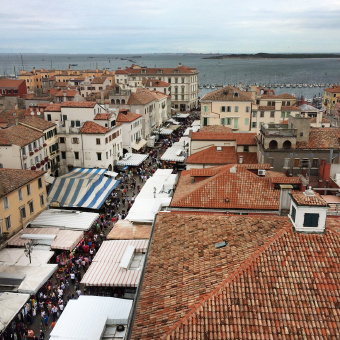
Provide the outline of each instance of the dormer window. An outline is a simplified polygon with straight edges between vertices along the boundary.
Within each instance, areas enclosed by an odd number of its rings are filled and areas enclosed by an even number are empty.
[[[162,69],[158,69],[157,72],[158,74],[162,74],[163,72],[163,70]]]
[[[146,74],[146,70],[144,69],[142,69],[141,72],[142,74]]]
[[[178,70],[174,70],[174,74],[178,74],[180,72]]]

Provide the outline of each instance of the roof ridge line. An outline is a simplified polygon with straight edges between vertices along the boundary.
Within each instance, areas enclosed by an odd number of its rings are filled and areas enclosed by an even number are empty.
[[[207,294],[203,294],[204,297],[202,301],[196,303],[188,313],[171,327],[169,331],[164,334],[160,339],[164,339],[180,325],[202,307],[209,299],[215,295],[224,287],[237,276],[247,268],[248,268],[251,263],[256,259],[265,251],[290,228],[293,226],[289,221],[289,225],[285,228],[279,231],[264,244],[257,249],[254,254],[249,257],[246,261],[242,263],[238,269],[231,274],[219,285],[211,292]]]

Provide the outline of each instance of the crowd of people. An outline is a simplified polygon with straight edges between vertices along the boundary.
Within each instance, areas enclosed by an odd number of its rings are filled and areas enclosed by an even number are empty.
[[[51,260],[58,264],[58,268],[51,278],[41,288],[36,295],[32,295],[5,331],[0,334],[0,340],[16,340],[43,339],[51,331],[70,300],[76,299],[83,294],[123,297],[123,293],[119,288],[97,287],[86,288],[80,283],[82,278],[107,235],[117,221],[121,219],[125,219],[143,185],[153,174],[158,169],[172,169],[177,172],[176,168],[171,164],[160,159],[161,155],[181,137],[186,129],[197,116],[191,115],[180,127],[175,135],[168,136],[164,139],[160,140],[156,147],[141,151],[142,153],[148,151],[149,157],[138,167],[127,169],[119,178],[120,182],[119,186],[113,191],[105,202],[103,210],[91,229],[84,234],[84,238],[73,251],[61,251]]]

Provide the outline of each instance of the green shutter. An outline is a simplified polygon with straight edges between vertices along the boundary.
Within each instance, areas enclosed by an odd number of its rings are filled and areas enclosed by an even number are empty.
[[[281,112],[281,118],[285,118],[285,112]]]
[[[237,129],[238,127],[238,118],[234,118],[234,128]]]
[[[311,213],[305,213],[304,216],[304,222],[303,226],[306,227],[318,227],[319,214]]]
[[[245,125],[249,125],[249,118],[246,118],[245,121]]]

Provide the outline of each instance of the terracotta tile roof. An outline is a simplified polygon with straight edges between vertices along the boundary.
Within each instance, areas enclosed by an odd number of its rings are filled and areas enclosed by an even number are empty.
[[[257,153],[258,152],[238,152],[237,154],[237,158],[238,160],[241,155],[243,158],[243,164],[258,164]]]
[[[332,86],[334,87],[326,88],[324,90],[325,92],[336,93],[340,93],[340,86]]]
[[[16,145],[21,146],[21,147],[31,143],[36,140],[44,136],[44,134],[36,130],[27,127],[22,125],[15,125],[5,129],[0,129],[0,145]]]
[[[26,117],[18,122],[20,123],[19,124],[34,128],[39,130],[42,132],[45,130],[58,126],[56,124],[50,121],[47,121],[42,118],[32,117]]]
[[[93,108],[96,104],[96,102],[81,102],[65,101],[67,102],[61,103],[61,107],[71,107],[88,108]]]
[[[6,196],[9,193],[13,191],[18,189],[24,185],[41,176],[44,175],[45,171],[34,171],[30,170],[16,169],[0,168],[0,183],[3,189],[3,192],[0,197]]]
[[[330,123],[330,121],[326,118],[323,117],[322,119],[322,123]],[[312,117],[311,119],[311,123],[316,123],[316,117]]]
[[[91,84],[102,84],[106,81],[107,77],[96,77],[92,80]]]
[[[112,115],[113,114],[107,113],[98,113],[94,118],[94,120],[108,120]]]
[[[142,115],[128,111],[126,114],[121,112],[119,114],[117,120],[117,122],[131,122],[141,117],[142,117]]]
[[[250,101],[252,100],[252,96],[250,92],[242,91],[236,87],[230,86],[226,86],[221,89],[218,89],[214,91],[210,92],[203,96],[203,97],[200,102],[205,101]],[[238,93],[238,95],[234,94]]]
[[[248,170],[249,166],[244,164],[238,164],[219,168],[217,173],[199,181],[192,183],[193,177],[205,177],[192,170],[182,172],[171,204],[172,207],[195,208],[228,209],[272,210],[278,210],[280,192],[271,188],[270,183],[270,179],[265,177],[260,177]],[[206,170],[211,172],[216,169],[210,168]],[[236,173],[231,172],[236,166]]]
[[[104,134],[110,131],[111,130],[98,124],[94,122],[90,121],[86,121],[80,131],[80,133],[85,134]]]
[[[210,133],[232,133],[233,131],[232,129],[226,126],[220,125],[212,125],[208,126],[202,126],[199,131],[201,132]]]
[[[225,133],[203,132],[205,131],[201,129],[200,131],[192,133],[191,138],[193,141],[196,140],[211,140],[232,141],[236,141],[237,145],[256,145],[256,141],[255,139],[256,133],[245,132]]]
[[[66,82],[58,81],[60,82],[55,82],[54,87],[68,87],[68,83]]]
[[[0,88],[17,88],[26,80],[22,79],[20,80],[15,79],[0,79]]]
[[[69,97],[73,97],[77,95],[78,93],[78,91],[76,90],[62,90],[58,92],[54,95],[57,97],[65,97],[63,96]]]
[[[129,105],[145,105],[150,103],[155,100],[156,100],[156,98],[155,94],[151,91],[147,89],[142,89],[138,88],[136,92],[131,94],[127,103]]]
[[[60,91],[61,90],[57,89],[51,88],[53,89],[49,89],[48,91],[51,95],[55,96],[54,95]]]
[[[261,99],[291,99],[296,100],[296,97],[293,96],[287,93],[282,93],[284,94],[272,95],[263,95],[262,94]]]
[[[220,151],[216,151],[218,147],[213,146],[193,154],[187,158],[186,164],[233,164],[237,163],[237,156],[236,151],[234,146],[228,146],[220,147]]]
[[[327,232],[323,235],[294,233],[290,221],[285,217],[253,216],[225,216],[167,213],[160,212],[156,223],[132,333],[132,340],[165,339],[220,339],[297,339],[308,338],[313,339],[338,338],[339,332],[338,302],[340,264],[338,260],[340,253],[340,236],[332,224],[340,225],[339,220],[331,222]],[[215,244],[225,240],[228,246],[215,250]]]
[[[115,71],[115,74],[128,74],[130,73],[126,70],[118,69]]]
[[[322,149],[331,149],[329,148],[340,149],[340,128],[316,128],[310,130],[309,142],[296,142],[296,148],[299,149],[309,148]]]
[[[44,111],[45,112],[61,112],[61,104],[57,104],[58,103],[54,104],[51,104],[46,107]]]
[[[327,202],[317,193],[316,193],[312,196],[306,194],[307,192],[307,191],[303,193],[292,193],[291,195],[296,204],[302,206],[327,206]]]
[[[154,78],[143,78],[142,80],[142,84],[147,87],[169,87],[170,85],[170,84],[161,80]]]
[[[301,183],[301,179],[298,177],[288,177],[281,176],[277,177],[271,177],[270,179],[271,183],[286,184],[299,184]]]
[[[14,124],[15,120],[15,118],[19,118],[19,119],[23,118],[25,114],[25,110],[6,109],[1,111],[0,112],[0,118],[2,122],[8,123],[9,120],[9,124]]]

